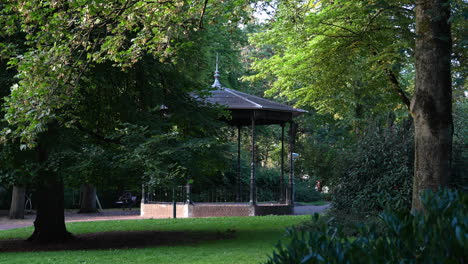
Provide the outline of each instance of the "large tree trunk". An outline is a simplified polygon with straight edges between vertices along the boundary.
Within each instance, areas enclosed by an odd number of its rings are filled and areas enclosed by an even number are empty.
[[[49,179],[48,181],[39,186],[35,196],[36,197],[37,211],[37,215],[34,224],[35,231],[28,240],[30,241],[45,242],[63,242],[71,238],[71,234],[66,229],[64,215],[64,193],[63,182],[57,179]]]
[[[80,209],[78,213],[93,213],[97,212],[96,202],[96,188],[91,184],[86,183],[88,184],[83,184],[81,187]]]
[[[25,201],[25,187],[21,186],[14,186],[13,188],[12,199],[10,208],[9,213],[9,218],[12,219],[23,219],[24,217]]]
[[[418,211],[423,209],[420,199],[421,192],[427,189],[436,190],[440,187],[447,185],[450,175],[453,126],[452,112],[451,78],[450,65],[451,41],[450,26],[448,22],[450,9],[448,0],[423,0],[416,5],[416,47],[415,51],[416,61],[416,79],[415,94],[411,103],[411,112],[414,118],[415,132],[415,166],[412,205],[412,210]]]
[[[63,242],[73,237],[67,230],[66,231],[64,213],[64,187],[63,182],[60,177],[53,172],[43,168],[38,174],[40,181],[38,186],[37,186],[35,195],[34,195],[37,206],[37,214],[34,223],[34,232],[28,239],[28,241],[46,243],[50,243]],[[57,129],[55,124],[52,124],[49,129],[46,135],[42,137],[42,142],[38,145],[39,161],[43,163],[47,162],[52,147],[56,136]]]

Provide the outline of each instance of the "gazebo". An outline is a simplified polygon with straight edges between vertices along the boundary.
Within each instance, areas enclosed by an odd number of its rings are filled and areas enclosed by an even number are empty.
[[[236,216],[278,214],[292,214],[294,203],[294,155],[295,137],[297,126],[293,119],[307,111],[238,91],[223,87],[219,80],[220,76],[217,63],[212,87],[211,94],[204,99],[207,103],[220,105],[230,112],[230,118],[222,120],[229,125],[237,127],[237,172],[236,203],[212,203],[194,204],[189,202],[177,206],[166,203],[155,203],[147,204],[143,198],[141,212],[142,216],[157,218],[166,218],[176,214],[180,217],[215,216]],[[255,145],[255,128],[259,125],[281,125],[281,154],[280,199],[279,203],[265,205],[257,204],[256,189]],[[249,192],[249,203],[240,203],[241,187],[241,128],[251,126],[251,162]],[[289,122],[289,164],[290,168],[287,184],[285,184],[284,170],[285,166],[284,154],[285,125]]]
[[[307,111],[286,105],[238,91],[227,88],[223,88],[219,80],[219,74],[218,65],[216,65],[215,78],[212,88],[216,88],[206,100],[210,103],[224,106],[231,114],[231,118],[224,121],[230,125],[238,127],[238,135],[237,176],[237,201],[239,199],[241,175],[240,164],[240,159],[241,127],[246,126],[251,126],[251,164],[250,187],[250,204],[256,205],[256,197],[255,152],[255,127],[258,125],[270,125],[275,124],[280,125],[282,129],[281,144],[281,175],[280,179],[281,201],[285,202],[289,205],[293,205],[294,201],[294,174],[293,153],[295,142],[295,137],[297,125],[294,123],[293,118],[298,116],[307,112]],[[286,122],[290,124],[289,139],[290,149],[289,158],[290,170],[287,187],[285,189],[284,176],[284,131]]]

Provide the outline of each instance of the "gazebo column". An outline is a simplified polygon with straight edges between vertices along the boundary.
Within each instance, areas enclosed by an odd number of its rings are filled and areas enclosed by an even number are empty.
[[[239,124],[237,127],[238,138],[237,139],[237,177],[236,196],[236,200],[237,202],[241,202],[241,148],[241,127]]]
[[[286,195],[285,191],[284,174],[284,131],[285,125],[283,122],[281,125],[281,165],[280,184],[280,203],[284,203],[286,199],[285,195]]]
[[[290,140],[289,156],[290,170],[288,182],[287,195],[287,199],[286,201],[288,205],[294,205],[294,159],[293,155],[295,146],[295,140],[296,130],[297,124],[292,121],[290,123],[290,128],[289,132],[290,136],[289,140]]]
[[[256,205],[257,200],[256,193],[256,188],[255,167],[255,111],[253,111],[251,118],[251,124],[252,128],[251,141],[252,139],[251,145],[252,143],[251,150],[251,168],[250,187],[250,204],[252,205]]]

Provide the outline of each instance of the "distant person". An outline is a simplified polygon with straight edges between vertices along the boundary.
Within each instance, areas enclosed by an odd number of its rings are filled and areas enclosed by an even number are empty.
[[[322,186],[321,181],[316,181],[315,191],[316,190],[318,192],[322,192]]]

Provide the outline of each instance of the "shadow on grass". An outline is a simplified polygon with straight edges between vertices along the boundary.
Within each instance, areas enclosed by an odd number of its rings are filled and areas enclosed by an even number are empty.
[[[19,252],[42,251],[86,250],[124,249],[131,248],[139,248],[161,246],[194,245],[201,242],[230,239],[235,238],[235,230],[229,229],[223,232],[216,232],[172,231],[128,231],[106,232],[76,235],[72,240],[63,243],[42,244],[29,242],[23,239],[18,239],[0,240],[0,252]]]

